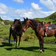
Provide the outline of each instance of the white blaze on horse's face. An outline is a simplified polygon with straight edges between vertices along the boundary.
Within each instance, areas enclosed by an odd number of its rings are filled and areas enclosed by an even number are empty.
[[[26,31],[28,27],[28,25],[26,23],[25,26],[23,28],[24,31]]]
[[[26,31],[25,25],[23,28],[24,31]]]
[[[14,30],[15,26],[13,24],[11,28],[13,29],[11,30]]]
[[[25,26],[24,24],[23,30],[26,31],[28,27],[29,29],[30,25],[30,22],[28,21],[30,20],[26,21]]]

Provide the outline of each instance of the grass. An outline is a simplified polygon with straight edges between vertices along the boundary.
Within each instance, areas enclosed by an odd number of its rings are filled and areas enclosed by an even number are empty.
[[[39,50],[39,45],[38,40],[34,40],[36,41],[21,41],[21,43],[20,47],[16,48],[12,45],[10,47],[9,44],[7,42],[1,43],[0,44],[0,56],[55,56],[56,54],[56,45],[54,44],[44,44],[45,53],[44,51],[44,53],[40,53]],[[11,44],[13,44],[12,42]]]
[[[0,23],[0,38],[8,38],[9,34],[9,27],[11,26],[7,25],[1,25]]]

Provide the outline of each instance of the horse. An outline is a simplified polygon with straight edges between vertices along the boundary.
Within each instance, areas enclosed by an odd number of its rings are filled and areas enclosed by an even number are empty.
[[[52,30],[56,29],[56,25],[51,22],[48,22],[43,24],[43,22],[41,22],[42,25],[45,31],[45,35],[49,36],[51,36],[46,34],[50,34],[47,32],[50,30]],[[52,31],[50,31],[50,32],[51,32]],[[52,35],[52,34],[51,33],[51,35]]]
[[[15,42],[16,40],[15,47],[17,47],[17,36],[19,36],[19,41],[18,45],[19,47],[20,43],[23,31],[22,30],[22,25],[20,21],[21,20],[15,19],[13,23],[10,28],[9,33],[9,45],[10,43],[11,36],[12,34],[13,38]]]
[[[36,36],[38,37],[40,48],[40,52],[43,53],[44,51],[44,40],[45,32],[42,26],[42,24],[33,19],[25,19],[24,17],[24,23],[23,30],[26,31],[27,29],[27,28],[31,27],[35,32]],[[53,30],[48,30],[48,32],[47,36],[53,36],[53,34],[56,38],[56,29],[51,29]]]

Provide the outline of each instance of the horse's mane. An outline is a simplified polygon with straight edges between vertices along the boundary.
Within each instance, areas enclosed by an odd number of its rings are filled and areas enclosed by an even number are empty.
[[[28,19],[31,20],[35,25],[36,26],[37,26],[39,22],[33,19]]]

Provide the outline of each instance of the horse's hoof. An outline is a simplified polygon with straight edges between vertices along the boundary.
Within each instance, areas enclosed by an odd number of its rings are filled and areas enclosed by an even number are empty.
[[[41,51],[40,49],[40,53],[43,53],[42,49]]]

